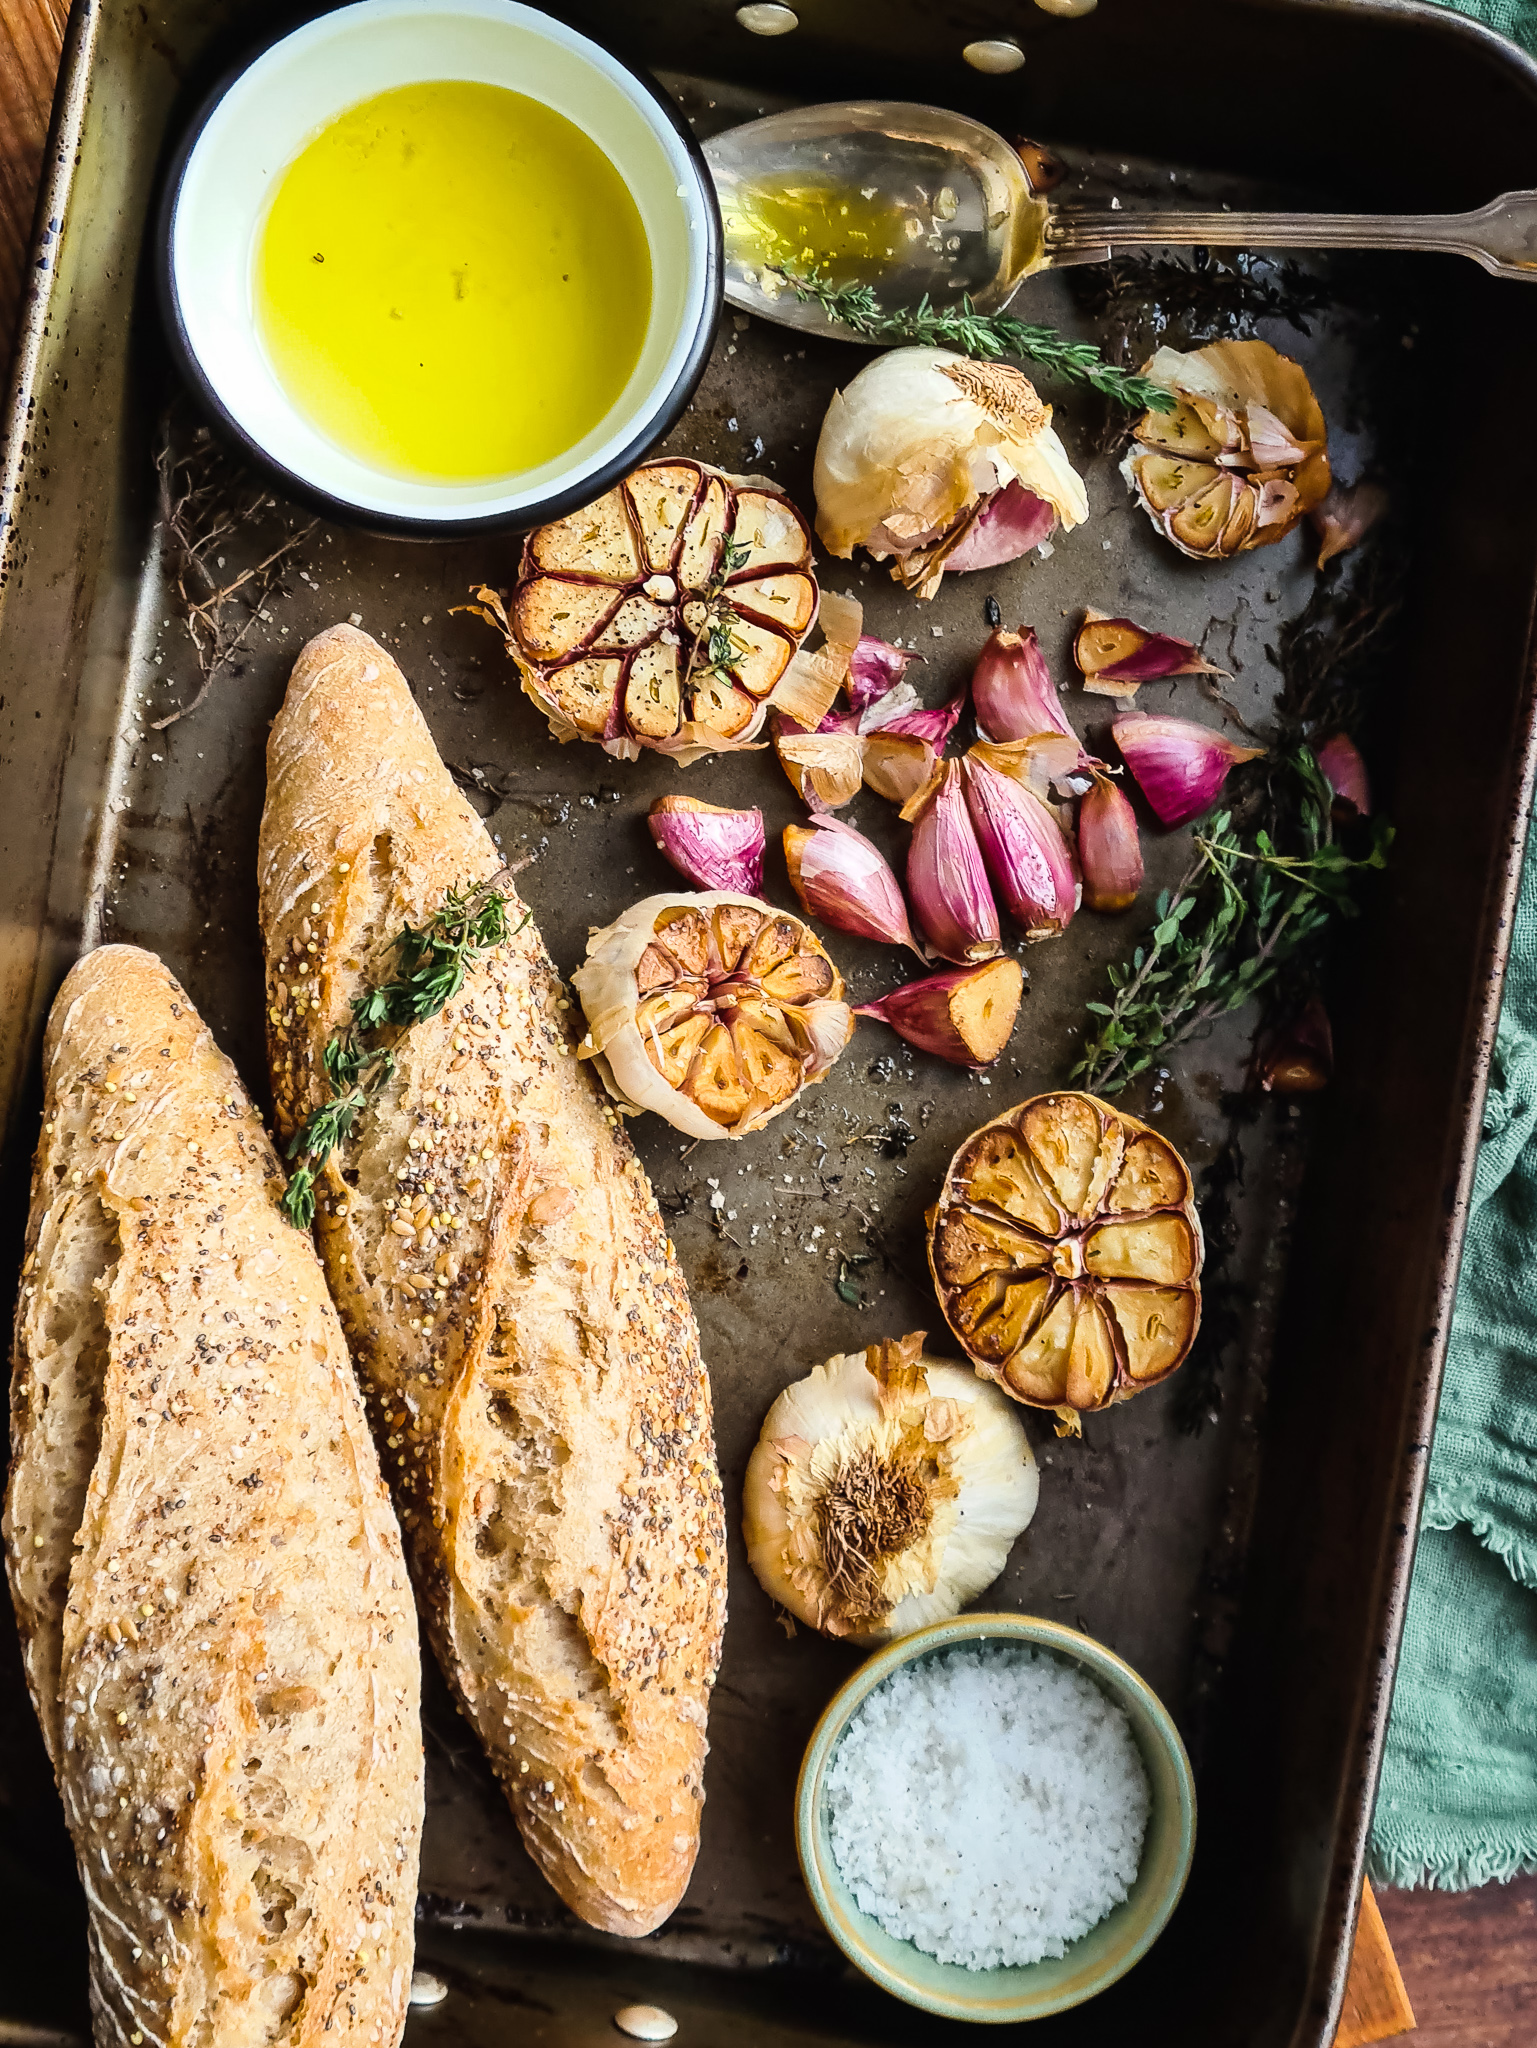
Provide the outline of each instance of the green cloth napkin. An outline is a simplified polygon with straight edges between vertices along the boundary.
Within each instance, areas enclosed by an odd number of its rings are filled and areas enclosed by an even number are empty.
[[[1525,861],[1461,1274],[1371,1842],[1371,1875],[1386,1885],[1463,1889],[1537,1869],[1537,1599],[1537,1398],[1537,1033],[1537,841],[1534,837]],[[1441,0],[1473,16],[1537,53],[1537,0]]]
[[[1498,31],[1537,54],[1537,0],[1438,0],[1438,4],[1449,5]]]
[[[1537,840],[1534,835],[1524,865],[1461,1273],[1371,1843],[1371,1874],[1384,1884],[1461,1889],[1537,1869],[1537,1598],[1537,1430],[1537,1056]]]

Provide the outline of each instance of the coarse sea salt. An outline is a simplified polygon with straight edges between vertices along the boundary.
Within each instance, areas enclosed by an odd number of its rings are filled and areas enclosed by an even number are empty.
[[[900,1668],[861,1704],[836,1748],[824,1785],[833,1859],[859,1906],[888,1932],[945,1962],[979,1970],[1060,1956],[1125,1898],[1137,1874],[1150,1810],[1149,1781],[1126,1714],[1073,1665],[1024,1644],[954,1649]]]

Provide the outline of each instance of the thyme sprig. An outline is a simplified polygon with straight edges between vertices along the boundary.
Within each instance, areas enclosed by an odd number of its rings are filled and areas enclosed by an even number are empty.
[[[1284,853],[1263,827],[1246,838],[1225,810],[1195,839],[1196,857],[1175,888],[1157,897],[1155,925],[1129,960],[1107,970],[1113,996],[1085,1007],[1102,1021],[1072,1076],[1102,1095],[1118,1093],[1163,1055],[1193,1037],[1273,984],[1280,970],[1339,920],[1357,914],[1352,889],[1361,872],[1384,867],[1393,832],[1385,820],[1371,823],[1363,850],[1353,853],[1333,838],[1332,792],[1309,750],[1301,745],[1283,759],[1282,771],[1292,779],[1300,851]]]
[[[529,922],[529,912],[515,928],[509,925],[507,896],[497,887],[501,874],[470,892],[449,890],[440,909],[420,928],[407,923],[383,949],[394,956],[392,974],[353,999],[348,1023],[327,1041],[321,1060],[332,1095],[306,1117],[287,1147],[286,1157],[295,1162],[281,1205],[289,1222],[307,1230],[315,1214],[315,1184],[330,1154],[350,1136],[361,1116],[394,1074],[395,1056],[389,1045],[379,1042],[379,1033],[403,1031],[440,1013],[459,993],[472,966]]]
[[[1137,411],[1173,411],[1175,395],[1149,379],[1106,361],[1096,344],[1066,339],[1057,329],[1021,321],[1009,313],[980,313],[966,294],[954,308],[935,308],[926,293],[915,308],[884,309],[870,284],[833,286],[806,275],[783,270],[777,273],[802,301],[818,304],[826,314],[863,339],[950,348],[977,359],[993,360],[1012,355],[1024,356],[1069,382],[1083,383],[1112,400]]]
[[[750,649],[732,629],[740,616],[726,592],[727,579],[745,565],[751,554],[750,545],[728,536],[724,541],[715,568],[701,600],[706,608],[704,623],[693,642],[684,679],[685,686],[698,684],[711,676],[720,676]]]

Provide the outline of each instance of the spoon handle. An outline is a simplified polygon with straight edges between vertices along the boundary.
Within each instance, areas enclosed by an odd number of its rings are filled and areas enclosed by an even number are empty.
[[[1107,260],[1115,249],[1164,245],[1313,249],[1400,249],[1457,253],[1470,257],[1495,276],[1537,280],[1537,190],[1508,193],[1473,212],[1440,215],[1318,214],[1275,212],[1125,212],[1121,210],[1070,208],[1054,211],[1045,229],[1045,246],[1056,264]]]

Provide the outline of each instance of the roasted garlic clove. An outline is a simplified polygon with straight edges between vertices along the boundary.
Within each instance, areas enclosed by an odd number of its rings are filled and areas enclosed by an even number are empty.
[[[594,504],[529,534],[509,606],[483,587],[473,608],[502,632],[527,694],[544,710],[555,738],[592,740],[620,758],[636,758],[643,747],[666,752],[687,763],[719,748],[748,744],[761,726],[769,700],[794,702],[797,717],[809,710],[804,683],[792,690],[791,663],[817,615],[819,599],[806,521],[773,484],[729,476],[697,461],[670,460],[646,463]],[[835,677],[811,723],[823,714],[838,684]]]
[[[770,1410],[746,1471],[743,1528],[750,1562],[764,1590],[799,1620],[830,1635],[875,1644],[955,1613],[999,1576],[1013,1541],[1034,1515],[1040,1482],[1023,1424],[1000,1395],[963,1368],[923,1356],[923,1332],[831,1359],[783,1391]]]
[[[572,978],[590,1027],[580,1051],[592,1059],[610,1092],[627,1110],[651,1109],[695,1138],[744,1137],[794,1102],[806,1085],[823,1078],[853,1032],[854,1022],[836,966],[802,920],[749,897],[718,891],[648,897],[607,928],[589,935],[587,959]]]
[[[1144,374],[1176,395],[1179,402],[1171,413],[1148,412],[1136,423],[1135,443],[1122,468],[1147,513],[1177,548],[1195,559],[1222,559],[1276,541],[1323,502],[1331,487],[1326,422],[1303,369],[1262,340],[1216,342],[1188,354],[1162,347],[1144,367]]]
[[[1032,1098],[985,1126],[957,1151],[929,1220],[929,1263],[945,1318],[980,1372],[1023,1403],[1055,1410],[1062,1433],[1077,1433],[1079,1414],[1121,1402],[1172,1373],[1188,1354],[1199,1325],[1203,1243],[1188,1167],[1161,1133],[1088,1094],[1066,1091]]]

